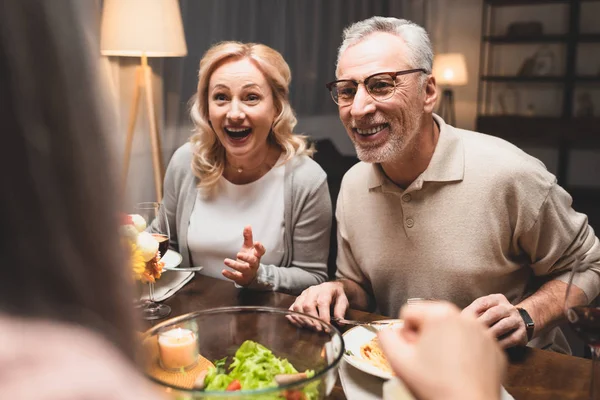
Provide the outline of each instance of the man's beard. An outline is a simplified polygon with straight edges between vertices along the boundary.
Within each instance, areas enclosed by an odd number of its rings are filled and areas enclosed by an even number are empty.
[[[410,111],[405,114],[402,125],[388,123],[389,135],[385,142],[372,145],[364,145],[353,139],[353,143],[357,153],[358,158],[362,161],[368,163],[385,163],[399,160],[407,150],[413,140],[418,134],[420,115],[416,112]]]

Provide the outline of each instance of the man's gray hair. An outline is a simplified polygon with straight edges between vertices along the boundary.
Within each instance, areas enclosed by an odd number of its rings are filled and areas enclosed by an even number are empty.
[[[402,38],[406,44],[409,50],[409,68],[422,68],[431,73],[433,60],[433,52],[430,40],[428,35],[424,28],[408,20],[389,17],[374,16],[368,19],[354,23],[343,30],[343,41],[338,51],[338,55],[336,65],[336,72],[342,54],[347,48],[361,41],[371,34],[378,32],[385,32],[393,34]]]

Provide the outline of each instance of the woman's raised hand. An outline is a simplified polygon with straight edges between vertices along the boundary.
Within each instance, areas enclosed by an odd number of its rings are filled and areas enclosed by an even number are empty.
[[[224,264],[235,271],[232,271],[224,269],[222,273],[226,278],[230,279],[241,286],[246,286],[253,282],[256,278],[261,258],[265,253],[266,251],[263,245],[259,242],[253,242],[252,226],[246,226],[243,231],[243,236],[244,240],[241,250],[236,254],[237,259],[233,260],[228,258],[224,259]]]

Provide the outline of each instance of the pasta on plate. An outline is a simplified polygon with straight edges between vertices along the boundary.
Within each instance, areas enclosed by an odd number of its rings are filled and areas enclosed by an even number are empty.
[[[369,363],[374,366],[378,368],[391,374],[393,374],[391,367],[386,358],[380,346],[377,336],[375,336],[372,340],[361,346],[360,350],[362,358]]]

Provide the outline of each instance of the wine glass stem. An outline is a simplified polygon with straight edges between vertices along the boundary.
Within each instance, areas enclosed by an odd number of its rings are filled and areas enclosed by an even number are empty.
[[[151,303],[155,303],[154,290],[154,282],[149,282],[149,299]]]
[[[600,398],[600,362],[599,364],[600,356],[600,347],[596,346],[590,346],[591,351],[592,355],[592,372],[590,382],[590,399],[595,400]]]
[[[159,304],[155,302],[155,284],[154,282],[150,282],[148,283],[149,287],[149,301],[146,306],[146,310],[150,313],[153,314],[157,312],[160,306]]]

